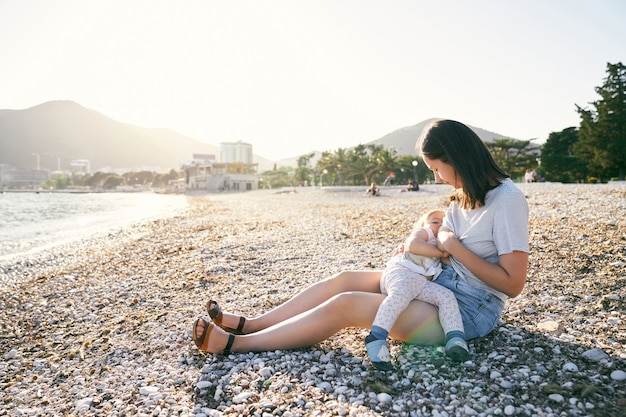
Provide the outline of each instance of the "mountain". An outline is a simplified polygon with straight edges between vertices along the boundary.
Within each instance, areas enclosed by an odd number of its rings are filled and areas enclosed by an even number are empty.
[[[191,159],[193,153],[217,154],[219,150],[217,146],[201,143],[193,139],[165,129],[146,129],[118,122],[95,111],[83,107],[71,101],[52,101],[24,110],[0,110],[0,162],[19,168],[34,168],[38,160],[40,167],[50,169],[67,169],[71,160],[78,159],[90,160],[92,171],[108,169],[143,169],[159,171],[168,171],[173,168],[178,169],[185,160]]]
[[[415,125],[402,128],[388,134],[379,139],[369,142],[369,144],[382,145],[386,148],[395,148],[398,155],[416,155],[415,146],[416,142],[423,129],[433,121],[438,119],[432,118],[423,121]],[[484,142],[492,142],[494,139],[505,138],[513,139],[509,137],[479,128],[468,125],[479,137]]]
[[[437,118],[431,118],[418,123],[418,124],[398,129],[378,139],[363,144],[381,145],[385,148],[396,148],[398,156],[407,155],[416,155],[415,146],[417,139],[424,128]],[[468,125],[479,137],[484,142],[489,142],[499,138],[508,138],[512,139],[511,137],[499,134]],[[298,157],[294,157],[277,161],[277,166],[292,166],[296,168]],[[310,151],[315,154],[311,161],[311,165],[314,166],[321,156],[321,152],[315,151]],[[335,151],[336,149],[327,151]]]
[[[0,163],[19,168],[35,168],[38,163],[41,168],[53,170],[67,170],[71,160],[86,159],[90,161],[92,171],[116,170],[125,171],[141,169],[162,172],[177,169],[195,153],[219,155],[219,147],[196,140],[167,129],[144,128],[122,123],[71,101],[52,101],[24,110],[0,110]],[[395,148],[398,155],[415,154],[414,147],[420,132],[432,119],[428,119],[417,124],[399,129],[366,144],[382,145],[386,148]],[[274,162],[254,154],[253,161],[258,164],[259,172],[270,170],[275,166],[297,166],[297,160],[300,155]],[[486,142],[504,136],[469,126]],[[318,150],[311,160],[313,167],[321,155]]]

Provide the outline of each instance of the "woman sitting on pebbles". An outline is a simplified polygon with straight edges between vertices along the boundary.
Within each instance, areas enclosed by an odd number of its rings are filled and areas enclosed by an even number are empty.
[[[507,298],[518,296],[525,285],[528,261],[528,206],[524,195],[494,161],[485,145],[471,129],[461,123],[450,120],[438,120],[425,128],[415,147],[438,182],[446,182],[455,189],[438,235],[438,247],[451,255],[444,260],[443,270],[434,282],[451,290],[457,299],[463,320],[465,336],[468,340],[488,335],[497,324]],[[327,339],[345,327],[371,328],[378,309],[384,299],[380,286],[382,271],[344,271],[310,286],[283,304],[254,318],[246,318],[222,312],[215,300],[207,302],[207,311],[213,322],[197,318],[192,330],[195,343],[202,350],[214,353],[264,351],[308,347]],[[422,345],[443,344],[445,339],[436,307],[423,301],[413,300],[394,323],[389,336],[403,342]]]

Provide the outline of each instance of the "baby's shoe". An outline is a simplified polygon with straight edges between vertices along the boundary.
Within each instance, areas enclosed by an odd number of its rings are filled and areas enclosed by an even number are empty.
[[[377,368],[381,370],[388,371],[393,369],[390,356],[388,344],[386,339],[376,339],[373,335],[368,335],[365,339],[366,348],[368,353],[369,358],[372,364]]]
[[[445,348],[445,353],[456,362],[464,362],[468,360],[470,355],[468,346],[465,340],[459,337],[453,337],[446,343]]]

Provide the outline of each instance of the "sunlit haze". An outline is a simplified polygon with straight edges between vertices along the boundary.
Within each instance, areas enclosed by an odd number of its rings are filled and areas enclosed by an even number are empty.
[[[434,117],[451,118],[513,138],[545,140],[549,133],[580,124],[575,104],[584,106],[600,97],[593,91],[605,79],[607,63],[626,62],[626,2],[619,0],[437,1],[357,0],[175,1],[67,0],[0,0],[0,109],[24,109],[52,100],[71,100],[121,122],[152,128],[167,128],[210,144],[241,140],[252,144],[254,153],[273,160],[301,155],[312,150],[333,150],[375,140],[395,130]]]

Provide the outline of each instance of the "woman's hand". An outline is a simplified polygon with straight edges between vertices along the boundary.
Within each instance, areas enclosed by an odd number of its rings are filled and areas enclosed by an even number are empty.
[[[499,257],[498,263],[491,263],[476,255],[465,247],[463,244],[449,229],[442,227],[439,231],[437,237],[439,249],[447,252],[451,254],[461,263],[471,271],[474,275],[487,284],[510,297],[514,297],[520,294],[525,284],[528,262],[528,253],[517,251],[508,254],[504,254]]]
[[[450,229],[443,227],[441,227],[438,232],[437,237],[438,248],[449,256],[450,250],[455,243],[460,241],[458,239]]]

